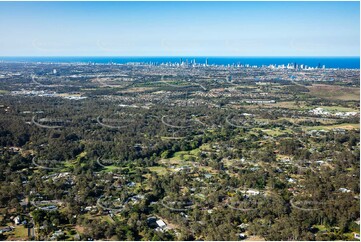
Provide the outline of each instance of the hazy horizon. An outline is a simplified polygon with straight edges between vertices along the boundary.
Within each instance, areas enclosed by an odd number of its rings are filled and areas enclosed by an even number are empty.
[[[313,56],[360,56],[360,2],[354,2],[0,2],[0,29],[3,34],[0,40],[0,56],[168,56],[244,56],[270,57],[279,56],[285,57],[292,56],[308,57]]]
[[[359,56],[266,56],[258,55],[260,56],[255,55],[251,56],[241,56],[233,55],[235,56],[230,55],[226,56],[218,55],[220,56],[204,55],[198,55],[200,56],[194,55],[152,55],[154,56],[148,55],[149,56],[143,55],[131,55],[127,56],[117,55],[46,55],[25,55],[7,56],[3,55],[2,57],[0,54],[0,57],[8,58],[27,57],[35,57],[39,58],[44,57],[55,57],[53,58],[60,57],[101,57],[132,58],[132,57],[139,58],[154,58],[161,57],[178,58],[176,57],[183,58],[360,58],[360,54]]]

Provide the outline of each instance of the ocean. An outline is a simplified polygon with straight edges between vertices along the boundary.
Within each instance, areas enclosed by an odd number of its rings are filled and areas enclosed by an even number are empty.
[[[197,63],[204,64],[208,58],[208,65],[216,64],[217,65],[248,64],[251,66],[255,65],[259,67],[263,65],[286,65],[289,63],[294,63],[306,65],[310,67],[324,66],[327,68],[358,69],[360,69],[360,57],[193,57],[189,56],[183,57],[120,57],[79,57],[73,56],[75,57],[0,57],[0,61],[9,62],[31,62],[54,63],[95,63],[104,64],[111,63],[122,64],[135,62],[159,64],[164,63],[179,63],[181,60],[190,63],[194,61]]]

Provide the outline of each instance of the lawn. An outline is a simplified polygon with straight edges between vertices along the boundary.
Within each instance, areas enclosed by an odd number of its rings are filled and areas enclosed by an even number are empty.
[[[25,229],[23,225],[18,225],[20,226],[15,226],[15,228],[13,232],[14,233],[13,237],[14,235],[14,238],[20,238],[24,239],[28,237],[28,230],[26,227]]]
[[[323,225],[314,225],[311,227],[318,229],[320,231],[327,231],[327,228]]]

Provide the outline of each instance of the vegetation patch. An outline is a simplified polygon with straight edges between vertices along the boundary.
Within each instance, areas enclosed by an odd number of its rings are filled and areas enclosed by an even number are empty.
[[[333,100],[360,100],[360,88],[347,87],[343,86],[334,85],[316,84],[311,85],[313,86],[307,87],[310,91],[310,95],[312,96]]]

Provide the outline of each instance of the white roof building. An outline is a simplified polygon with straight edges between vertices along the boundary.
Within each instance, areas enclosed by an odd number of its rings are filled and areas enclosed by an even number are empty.
[[[159,227],[161,228],[165,228],[166,226],[165,222],[162,220],[157,220],[156,222]]]

